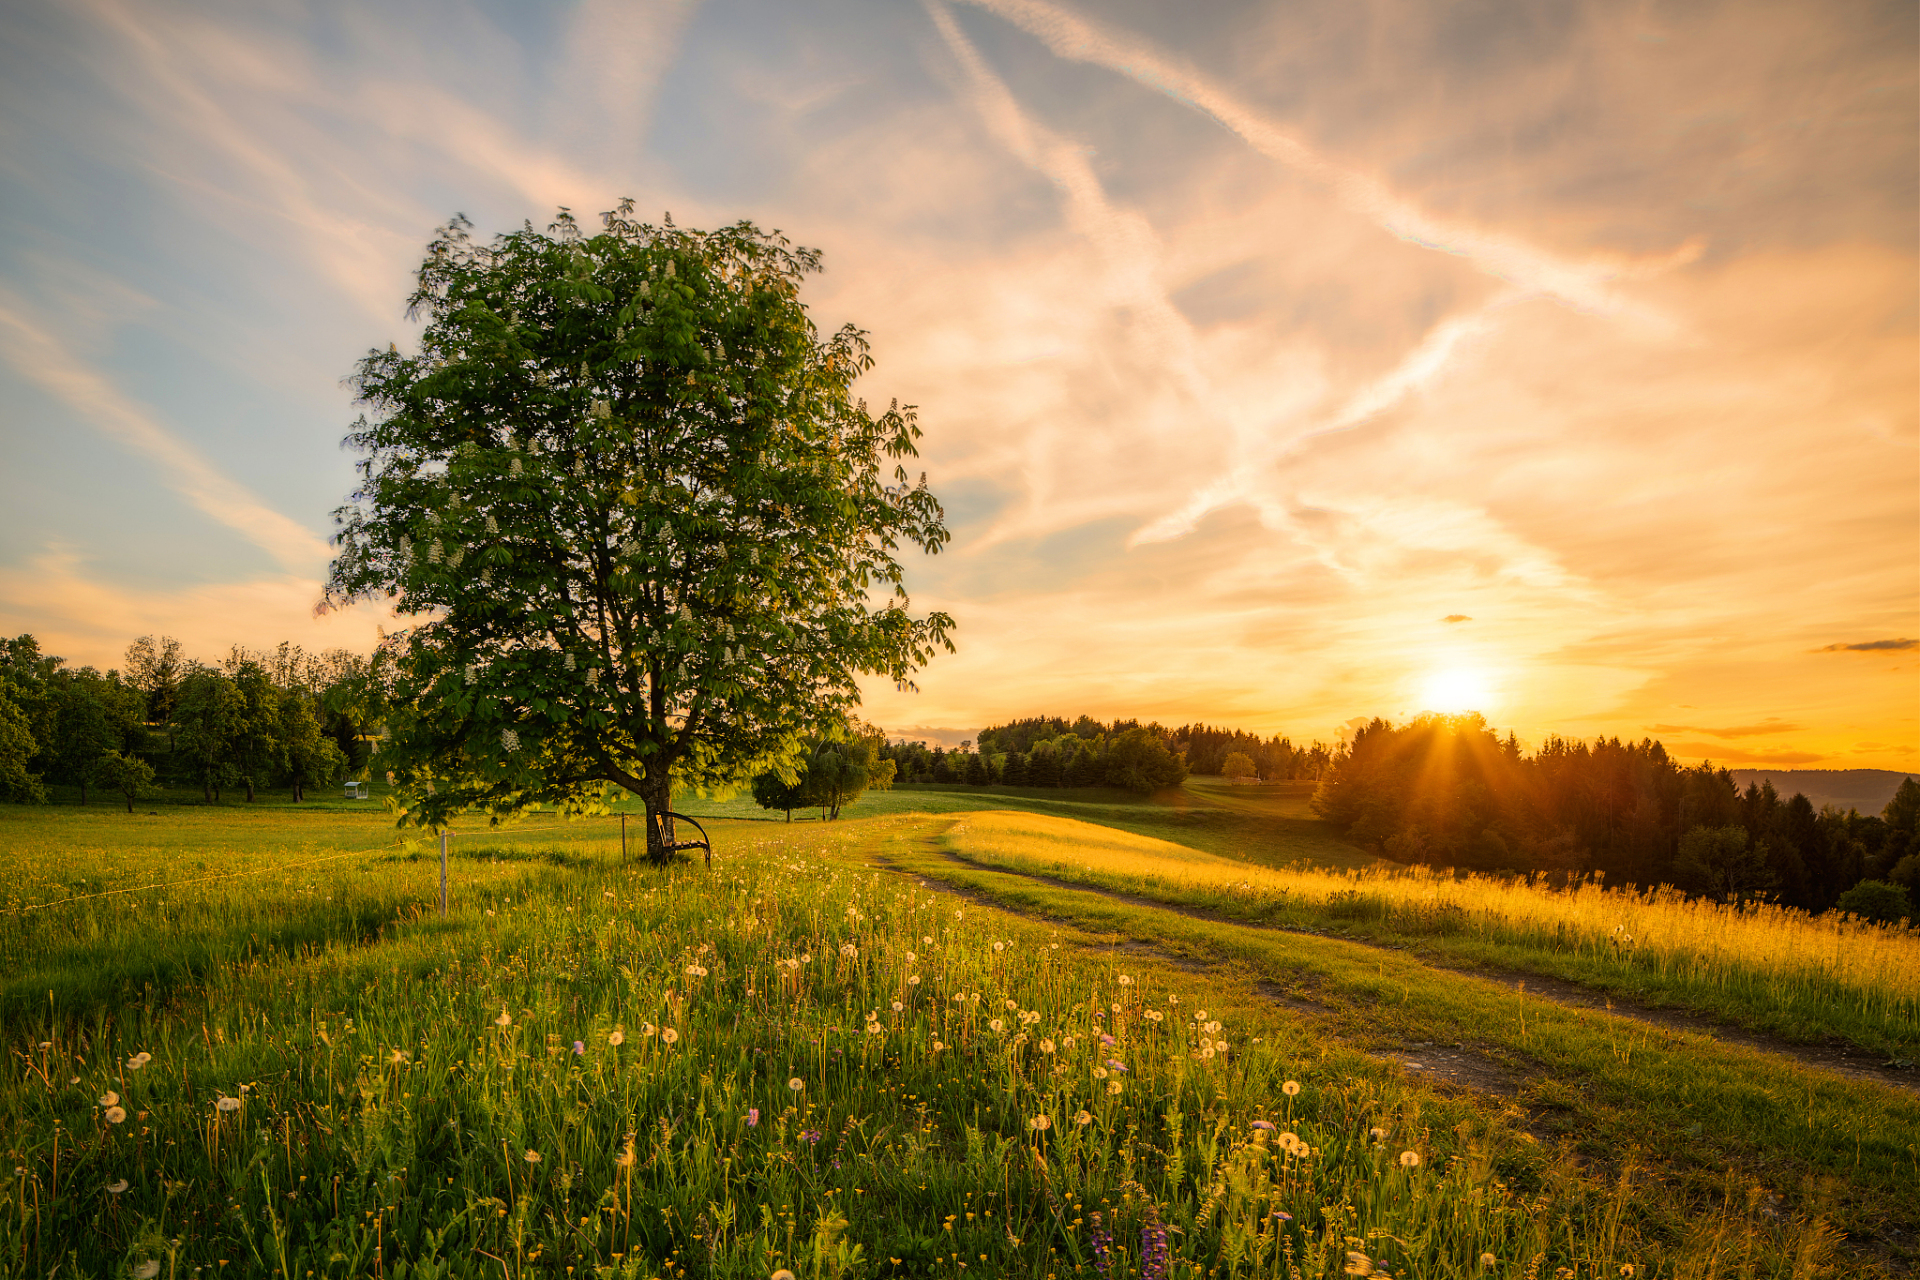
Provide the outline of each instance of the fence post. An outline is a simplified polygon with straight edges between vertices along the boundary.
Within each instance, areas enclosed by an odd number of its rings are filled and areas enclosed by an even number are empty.
[[[448,908],[447,864],[449,833],[444,829],[440,835],[440,855],[439,906],[441,919],[446,919]]]

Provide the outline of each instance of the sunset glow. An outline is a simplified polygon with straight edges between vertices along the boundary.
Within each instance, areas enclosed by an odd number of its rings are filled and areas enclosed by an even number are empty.
[[[1495,711],[1491,684],[1485,672],[1467,668],[1448,668],[1436,671],[1429,675],[1422,686],[1419,698],[1419,710],[1452,714],[1466,712],[1479,712],[1490,717]]]
[[[1658,737],[1680,759],[1763,766],[1911,768],[1920,763],[1920,335],[1915,300],[1916,19],[1910,5],[1645,6],[1586,0],[1504,22],[1406,0],[1177,6],[1020,0],[819,6],[746,0],[590,0],[547,6],[260,6],[32,0],[0,16],[0,108],[14,125],[0,177],[1,626],[75,662],[116,665],[133,635],[171,632],[209,661],[233,644],[367,647],[396,620],[371,607],[315,618],[333,512],[356,482],[339,442],[358,412],[340,380],[368,348],[410,350],[409,276],[436,224],[463,211],[481,236],[634,197],[645,217],[711,227],[749,217],[825,254],[804,295],[819,326],[869,329],[877,362],[860,393],[919,406],[924,470],[955,537],[942,556],[906,558],[914,609],[952,613],[958,652],[931,661],[910,693],[875,680],[864,713],[891,733],[956,743],[1007,717],[1054,714],[1213,722],[1331,743],[1352,718],[1475,709],[1521,737]]]

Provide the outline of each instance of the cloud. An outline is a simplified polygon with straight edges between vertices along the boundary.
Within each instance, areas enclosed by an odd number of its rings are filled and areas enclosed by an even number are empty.
[[[1764,723],[1722,728],[1712,728],[1688,725],[1654,724],[1651,731],[1658,733],[1698,733],[1726,739],[1801,731],[1802,725],[1775,720],[1770,720]]]
[[[1441,619],[1442,622],[1452,624],[1472,621],[1472,618],[1466,615],[1456,613],[1447,615]]]
[[[328,544],[303,525],[266,506],[255,495],[219,471],[197,451],[153,419],[152,415],[67,351],[50,333],[25,318],[17,301],[0,292],[0,326],[12,339],[0,345],[19,374],[53,395],[108,436],[156,463],[160,478],[201,512],[238,532],[276,558],[286,569],[311,571],[332,556]]]
[[[1550,296],[1583,311],[1606,313],[1622,310],[1623,302],[1612,285],[1619,279],[1654,275],[1698,258],[1702,246],[1692,242],[1669,254],[1635,260],[1615,255],[1578,261],[1548,252],[1515,236],[1486,231],[1432,215],[1376,178],[1330,160],[1197,71],[1158,53],[1140,40],[1100,29],[1087,20],[1039,0],[967,0],[1028,31],[1059,57],[1108,67],[1214,118],[1262,154],[1330,188],[1344,206],[1405,241],[1465,258],[1481,270],[1531,293]]]
[[[1817,763],[1829,759],[1829,754],[1814,751],[1792,750],[1744,750],[1723,745],[1681,742],[1664,744],[1672,755],[1680,759],[1698,758],[1722,767],[1733,765],[1801,765]]]
[[[375,646],[379,625],[392,622],[389,609],[370,601],[315,617],[314,606],[323,585],[317,578],[297,574],[182,586],[165,582],[146,589],[98,579],[82,555],[70,547],[47,547],[23,565],[0,565],[0,634],[34,633],[44,651],[61,655],[74,665],[119,666],[127,644],[141,634],[164,633],[180,638],[188,654],[210,662],[224,655],[232,644],[265,649],[287,639],[311,649],[342,647],[365,653]]]
[[[1873,641],[1850,643],[1838,643],[1825,646],[1815,652],[1864,652],[1905,651],[1920,648],[1920,640],[1912,639],[1885,639]]]

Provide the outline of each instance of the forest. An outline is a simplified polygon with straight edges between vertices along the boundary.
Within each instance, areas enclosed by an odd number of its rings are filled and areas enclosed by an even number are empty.
[[[1739,789],[1726,768],[1686,766],[1672,759],[1659,742],[1575,741],[1553,736],[1529,755],[1511,732],[1503,739],[1476,714],[1423,716],[1401,725],[1376,718],[1360,729],[1325,774],[1313,798],[1314,809],[1356,843],[1401,862],[1493,872],[1542,872],[1565,877],[1597,873],[1610,884],[1669,885],[1724,901],[1770,900],[1815,911],[1880,902],[1873,914],[1894,912],[1920,890],[1920,784],[1909,778],[1880,816],[1813,806],[1802,794],[1783,799],[1769,782]],[[1867,889],[1844,899],[1863,884],[1898,890],[1896,894]]]
[[[919,742],[895,741],[881,748],[883,758],[894,760],[899,781],[1054,788],[1113,786],[1144,793],[1181,783],[1190,773],[1220,774],[1234,752],[1246,756],[1250,776],[1266,781],[1318,778],[1331,761],[1333,751],[1319,742],[1297,749],[1287,737],[1260,738],[1256,735],[1195,723],[1176,729],[1126,718],[1105,722],[1083,715],[1073,719],[1046,716],[1020,719],[982,729],[977,742],[965,741],[957,752]]]
[[[32,635],[0,640],[0,799],[22,802],[46,801],[51,787],[68,789],[84,804],[103,791],[125,802],[128,809],[158,786],[199,788],[210,803],[229,791],[244,791],[247,800],[270,788],[286,790],[294,800],[368,763],[372,744],[367,732],[377,723],[382,696],[369,659],[339,648],[315,655],[285,642],[269,653],[234,647],[217,665],[189,657],[174,638],[140,637],[126,651],[124,667],[103,672],[43,653]]]

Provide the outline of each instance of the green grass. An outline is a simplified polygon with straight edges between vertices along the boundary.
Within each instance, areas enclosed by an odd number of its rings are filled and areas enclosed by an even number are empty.
[[[1920,1169],[1920,1099],[1879,1085],[1857,1082],[1698,1034],[1660,1029],[1593,1011],[1528,999],[1503,985],[1434,969],[1415,956],[1337,939],[1200,920],[971,864],[953,856],[957,832],[900,860],[903,867],[982,895],[996,904],[1242,973],[1245,980],[1311,1003],[1321,1032],[1382,1052],[1435,1043],[1460,1046],[1506,1069],[1516,1102],[1535,1113],[1535,1125],[1559,1136],[1584,1162],[1617,1172],[1631,1151],[1653,1162],[1685,1205],[1730,1178],[1786,1192],[1802,1212],[1825,1210],[1856,1237],[1911,1240],[1920,1218],[1909,1192]]]
[[[1561,892],[1486,876],[1461,879],[1382,864],[1362,874],[1328,874],[1325,867],[1255,868],[1168,842],[1086,834],[1084,828],[1052,825],[1047,819],[983,816],[960,850],[981,863],[1139,896],[1268,927],[1325,932],[1409,950],[1448,967],[1542,974],[1642,1004],[1683,1008],[1805,1044],[1846,1041],[1888,1059],[1920,1059],[1920,934],[1772,908],[1735,911],[1675,895],[1608,892],[1593,884]]]
[[[402,839],[371,809],[179,808],[159,819],[71,807],[0,810],[0,860],[16,898],[0,918],[10,1068],[0,1085],[0,1133],[18,1173],[0,1185],[0,1275],[254,1275],[764,1277],[783,1265],[805,1277],[1095,1275],[1097,1228],[1110,1233],[1107,1275],[1139,1276],[1143,1227],[1169,1226],[1172,1276],[1340,1275],[1358,1251],[1403,1277],[1599,1275],[1811,1275],[1833,1244],[1823,1213],[1857,1229],[1913,1175],[1913,1110],[1869,1088],[1840,1089],[1706,1043],[1601,1043],[1600,1019],[1522,1026],[1470,980],[1321,938],[1197,922],[954,862],[943,849],[953,817],[912,812],[971,795],[894,792],[837,825],[718,819],[716,869],[622,866],[615,821],[456,836],[451,918],[437,918],[432,846]],[[1563,1102],[1562,1140],[1537,1142],[1504,1100],[1442,1094],[1365,1054],[1375,1038],[1478,1032],[1489,1053],[1510,1054],[1536,1112]],[[1301,984],[1308,973],[1333,1015],[1276,1006],[1257,983]],[[937,875],[1004,901],[1015,915],[920,886]],[[1142,813],[1155,806],[1067,796],[1061,802]],[[1702,1125],[1692,1153],[1667,1130]],[[1307,1154],[1282,1153],[1280,1132],[1298,1134]]]

